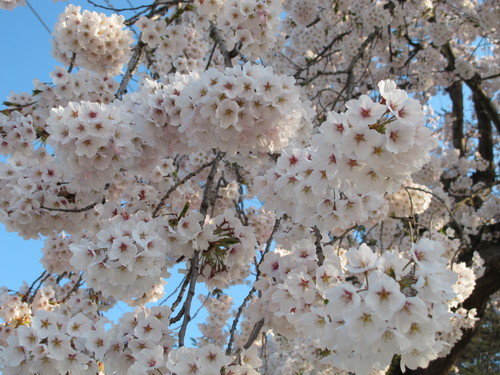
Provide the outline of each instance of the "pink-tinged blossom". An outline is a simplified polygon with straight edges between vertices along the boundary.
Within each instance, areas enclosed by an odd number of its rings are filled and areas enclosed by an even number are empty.
[[[328,113],[326,121],[320,127],[321,131],[324,136],[324,141],[329,144],[341,144],[347,131],[349,127],[346,113],[338,113],[333,111]]]
[[[429,319],[429,313],[424,301],[420,297],[417,296],[413,297],[406,297],[403,305],[401,309],[394,314],[393,319],[397,328],[402,332],[407,332],[410,328],[413,323],[426,323]]]
[[[368,277],[368,284],[369,288],[365,300],[366,304],[380,317],[383,319],[391,319],[395,312],[403,307],[405,299],[405,295],[401,293],[399,284],[394,279],[375,269]]]
[[[386,111],[387,110],[386,106],[378,103],[374,103],[367,95],[362,95],[356,100],[352,100],[348,101],[345,105],[348,109],[347,113],[347,117],[349,122],[354,125],[365,126],[375,124]]]
[[[29,355],[28,351],[24,346],[20,344],[18,338],[15,336],[8,336],[7,341],[7,347],[0,352],[0,359],[3,366],[9,366],[13,367],[18,366],[22,362],[28,359],[28,355]]]
[[[158,319],[153,316],[148,317],[140,320],[140,321],[134,330],[134,333],[138,339],[140,339],[152,342],[159,342],[162,337],[162,329],[163,323]]]
[[[355,157],[364,160],[370,155],[372,148],[380,142],[382,135],[376,131],[369,128],[363,125],[356,124],[346,130],[341,145],[341,150],[347,155],[354,153]]]
[[[377,256],[367,245],[363,243],[357,248],[354,247],[348,250],[346,254],[348,261],[346,268],[349,272],[354,273],[362,273],[368,270],[375,268],[377,260]]]
[[[164,366],[165,362],[163,348],[160,346],[156,346],[151,349],[143,349],[136,354],[136,359],[135,363],[131,366],[128,372],[129,375],[142,375],[146,373],[146,371],[152,371],[159,368]]]
[[[423,266],[432,268],[435,263],[439,265],[445,259],[441,257],[445,250],[445,249],[442,243],[437,241],[431,240],[427,238],[423,238],[417,243],[412,245],[411,253],[414,260],[419,264]]]
[[[289,273],[286,279],[284,284],[289,292],[293,297],[293,298],[299,300],[303,300],[307,304],[311,304],[316,297],[316,290],[314,282],[311,276],[307,274],[305,269],[302,268]]]
[[[31,326],[21,326],[17,328],[17,332],[19,341],[19,344],[28,350],[33,350],[39,343],[40,339],[41,339],[37,329]]]
[[[380,333],[385,326],[385,322],[374,312],[363,304],[357,309],[353,310],[345,316],[346,324],[349,327],[348,332],[350,336],[355,340],[362,340],[369,343],[372,343],[380,338]]]
[[[386,139],[385,148],[390,151],[396,154],[400,152],[405,152],[409,150],[414,145],[415,141],[415,127],[406,124],[401,121],[395,121],[387,125],[385,133]]]
[[[82,337],[85,339],[85,346],[89,351],[94,353],[96,358],[102,360],[105,354],[108,349],[110,340],[102,326],[98,326],[85,333]]]
[[[328,302],[324,310],[333,318],[341,316],[344,317],[348,315],[352,311],[356,309],[360,306],[361,299],[356,288],[352,284],[346,283],[342,283],[326,291],[326,298]]]

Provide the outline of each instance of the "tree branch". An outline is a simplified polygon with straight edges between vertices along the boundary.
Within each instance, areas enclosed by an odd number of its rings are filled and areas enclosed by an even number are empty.
[[[225,41],[222,37],[218,29],[213,21],[210,21],[210,36],[215,42],[219,47],[219,49],[224,59],[225,67],[233,67],[232,61],[231,61],[233,57],[237,56],[237,52],[233,51],[228,51]]]
[[[190,179],[200,173],[202,170],[211,165],[216,161],[214,160],[212,161],[204,164],[194,171],[185,176],[185,177],[173,185],[161,199],[152,214],[153,219],[154,218],[158,216],[160,210],[164,204],[165,202],[169,197],[179,186],[184,184],[185,183]]]
[[[99,202],[96,202],[82,208],[66,209],[60,208],[56,208],[46,207],[42,205],[41,204],[40,208],[43,209],[50,211],[66,212],[71,213],[78,213],[88,211],[94,208]]]
[[[465,148],[464,125],[464,111],[463,96],[462,81],[455,81],[453,84],[446,88],[452,102],[452,113],[453,117],[452,128],[452,139],[453,147],[459,150],[461,158],[465,155]]]
[[[133,53],[128,63],[126,72],[123,77],[120,84],[119,88],[115,95],[117,99],[121,100],[123,96],[127,91],[127,87],[129,83],[131,78],[135,73],[137,71],[142,54],[143,50],[146,45],[140,40],[139,40],[133,50]]]

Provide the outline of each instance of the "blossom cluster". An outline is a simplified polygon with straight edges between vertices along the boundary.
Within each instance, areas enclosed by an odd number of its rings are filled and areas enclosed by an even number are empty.
[[[131,126],[122,120],[120,108],[112,104],[108,105],[83,101],[85,102],[71,102],[65,107],[52,108],[51,114],[47,121],[47,126],[46,130],[49,134],[47,143],[53,147],[62,163],[69,166],[68,174],[72,177],[72,183],[81,191],[101,190],[120,170],[133,164],[134,160],[139,154],[132,140],[134,136]]]
[[[290,251],[280,248],[266,255],[261,266],[262,274],[255,286],[262,292],[262,297],[254,302],[252,309],[259,316],[264,316],[270,329],[289,338],[300,337],[317,341],[315,346],[324,352],[323,361],[337,368],[359,374],[369,374],[373,366],[382,369],[389,365],[395,353],[401,355],[402,368],[424,367],[444,349],[446,343],[439,339],[439,335],[452,330],[450,319],[452,315],[449,304],[459,292],[461,301],[472,292],[474,286],[467,282],[456,283],[459,277],[470,280],[470,270],[463,266],[453,270],[447,269],[447,260],[443,256],[445,249],[442,243],[422,237],[407,253],[389,252],[375,253],[365,244],[350,249],[345,253],[346,263],[341,262],[331,246],[323,247],[325,261],[320,267],[316,267],[317,257],[315,244],[306,240],[299,241]]]
[[[166,371],[166,357],[174,342],[169,327],[170,308],[158,306],[150,309],[146,308],[124,314],[117,324],[113,324],[107,319],[96,316],[92,317],[77,310],[69,311],[60,308],[52,311],[38,310],[27,320],[11,329],[11,333],[3,344],[4,350],[0,351],[0,361],[6,374],[14,374],[20,371],[24,374],[65,374],[69,371],[73,375],[93,373],[110,373],[117,372],[130,375],[149,374],[154,370]]]
[[[161,278],[168,278],[170,275],[166,268],[167,262],[165,254],[166,242],[157,234],[159,221],[152,220],[149,214],[139,212],[134,215],[123,214],[112,217],[107,225],[91,239],[83,238],[78,242],[70,245],[72,256],[70,262],[75,269],[84,271],[83,277],[88,286],[102,292],[104,296],[112,296],[132,304],[144,301],[154,301],[162,296],[164,282]]]
[[[108,104],[115,99],[114,94],[118,88],[118,83],[104,74],[95,73],[83,68],[70,74],[65,68],[57,65],[50,74],[53,83],[45,83],[35,80],[33,94],[23,93],[13,93],[8,97],[6,102],[8,109],[21,113],[26,116],[30,115],[35,129],[40,132],[39,137],[43,140],[44,135],[43,130],[46,126],[46,121],[50,114],[50,110],[59,106],[67,106],[69,102],[87,101]]]
[[[0,154],[5,156],[14,152],[25,154],[31,154],[33,147],[33,143],[36,139],[36,135],[31,116],[24,116],[20,113],[16,111],[9,116],[0,113]]]
[[[115,75],[120,73],[123,65],[128,59],[130,55],[130,46],[133,40],[131,31],[123,29],[124,18],[115,14],[108,17],[104,14],[85,10],[81,14],[81,6],[68,5],[56,24],[53,33],[53,54],[56,59],[67,65],[80,66],[98,72]]]
[[[221,12],[217,15],[217,22],[221,28],[229,49],[236,47],[249,57],[257,57],[265,53],[274,46],[277,40],[276,35],[278,30],[280,13],[282,12],[280,1],[272,0],[230,0],[225,2]]]
[[[0,177],[2,181],[0,188],[0,217],[8,230],[17,232],[25,238],[38,238],[39,234],[50,236],[55,232],[65,231],[71,234],[78,232],[82,226],[87,225],[95,219],[96,212],[92,210],[81,212],[71,212],[71,210],[92,204],[103,197],[92,193],[83,193],[76,187],[71,187],[67,183],[69,177],[67,169],[54,162],[54,157],[48,154],[45,148],[39,148],[30,154],[24,155],[17,153],[8,159],[6,163],[0,164]]]
[[[202,335],[198,340],[199,345],[205,345],[212,343],[219,346],[223,346],[225,343],[229,334],[225,329],[226,326],[231,316],[230,310],[232,305],[232,298],[227,295],[206,298],[205,296],[200,295],[199,299],[203,301],[208,313],[208,317],[203,324],[198,324],[198,327]]]
[[[0,0],[0,9],[11,10],[18,6],[22,6],[26,5],[26,1],[24,0]]]
[[[410,98],[391,81],[382,81],[379,85],[384,104],[374,102],[366,95],[346,103],[347,111],[343,113],[329,112],[327,120],[321,125],[319,133],[312,137],[311,147],[307,149],[287,148],[281,153],[274,168],[258,179],[260,199],[279,212],[285,212],[295,220],[311,226],[319,224],[320,229],[329,230],[333,227],[344,228],[385,215],[385,209],[383,194],[397,189],[401,183],[430,159],[429,152],[436,144],[429,129],[424,126],[423,110],[417,100]]]
[[[389,201],[389,215],[392,215],[396,217],[407,217],[425,212],[430,206],[432,195],[430,194],[425,186],[414,183],[409,184],[405,184],[405,186],[398,191],[385,198]]]
[[[169,150],[180,152],[218,149],[234,154],[246,154],[250,152],[277,152],[284,148],[309,118],[307,104],[301,101],[299,92],[292,77],[274,74],[272,68],[247,63],[242,66],[237,66],[220,71],[212,68],[199,75],[184,76],[176,75],[173,81],[159,86],[146,82],[142,90],[154,91],[149,95],[134,95],[130,98],[131,108],[140,107],[139,111],[133,111],[134,122],[139,127],[143,143],[149,146],[165,148],[165,142]]]
[[[199,30],[192,25],[173,23],[166,24],[166,20],[142,17],[135,23],[141,32],[141,40],[154,52],[148,61],[149,69],[158,74],[168,74],[173,67],[179,73],[186,74],[203,69],[205,62],[203,61],[208,45],[206,41],[202,36]]]

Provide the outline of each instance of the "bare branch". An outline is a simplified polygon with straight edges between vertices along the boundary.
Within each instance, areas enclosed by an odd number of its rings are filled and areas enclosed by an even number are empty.
[[[193,297],[194,297],[199,267],[199,251],[196,251],[191,259],[189,283],[189,288],[187,296],[182,309],[184,317],[178,336],[179,340],[179,347],[184,346],[185,337],[188,323],[192,320],[190,311]]]
[[[251,346],[258,336],[261,330],[264,325],[264,318],[262,318],[255,324],[253,329],[248,339],[243,348],[246,350],[247,349],[251,347]]]
[[[81,208],[66,209],[60,208],[56,208],[46,207],[42,205],[41,204],[40,208],[45,209],[49,211],[68,212],[69,213],[78,213],[88,211],[94,208],[99,202],[96,202]]]
[[[179,186],[184,184],[185,183],[190,179],[198,174],[204,169],[211,165],[215,162],[215,159],[212,161],[204,164],[194,171],[185,176],[185,177],[173,185],[161,199],[152,214],[153,219],[154,218],[158,216],[160,210],[164,204],[165,202],[169,197]]]
[[[218,29],[213,21],[210,21],[210,36],[216,43],[219,47],[219,49],[224,59],[225,66],[227,67],[231,67],[233,66],[231,61],[233,57],[237,56],[237,52],[233,56],[232,53],[230,53],[234,51],[228,51],[225,41],[222,37],[219,30]]]
[[[139,40],[133,50],[132,55],[127,65],[127,69],[122,79],[118,90],[115,95],[116,98],[121,100],[123,95],[127,92],[127,88],[131,78],[135,73],[137,71],[142,54],[143,50],[146,45],[140,40]]]
[[[72,288],[60,302],[59,300],[59,303],[63,303],[79,288],[82,284],[83,274],[82,272]]]
[[[189,288],[187,296],[182,309],[184,317],[179,333],[179,347],[184,346],[185,336],[188,323],[192,320],[190,312],[193,296],[194,298],[195,291],[199,268],[199,259],[200,251],[196,250],[190,261],[190,267]],[[212,195],[212,188],[219,163],[225,155],[225,152],[218,151],[215,158],[212,163],[212,167],[209,173],[204,189],[202,201],[199,212],[202,214],[203,218],[201,221],[201,225],[203,226],[210,204],[213,198]]]
[[[322,236],[319,230],[315,225],[313,229],[315,236],[316,254],[318,258],[318,266],[322,266],[324,262],[325,258],[323,252],[323,248],[321,242]]]
[[[252,297],[256,290],[253,286],[238,309],[230,330],[230,336],[228,344],[226,351],[226,355],[230,355],[232,349],[232,345],[234,341],[234,337],[237,326],[238,323],[244,308],[249,301]],[[266,248],[258,264],[257,263],[256,279],[258,279],[260,272],[259,267],[263,260],[266,253],[269,252],[273,239],[275,233],[278,229],[281,221],[281,218],[276,220],[271,234],[266,244]],[[254,326],[254,331],[256,328]]]

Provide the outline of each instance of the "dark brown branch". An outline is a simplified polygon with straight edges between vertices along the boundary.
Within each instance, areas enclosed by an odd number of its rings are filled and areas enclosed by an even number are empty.
[[[42,205],[41,204],[40,208],[45,209],[49,211],[68,212],[69,213],[78,213],[88,211],[94,208],[99,202],[96,202],[82,208],[65,209],[61,208],[56,208],[46,207]]]
[[[37,282],[42,279],[48,274],[47,271],[43,271],[39,277],[38,278],[34,280],[26,292],[26,296],[30,294],[34,287]]]
[[[200,207],[200,212],[203,216],[203,222],[200,224],[203,225],[204,220],[208,210],[210,202],[212,199],[212,187],[217,169],[218,165],[222,159],[225,155],[225,152],[218,151],[215,158],[212,162],[212,167],[207,178]]]
[[[258,336],[261,330],[264,325],[264,318],[262,318],[255,324],[253,329],[248,339],[243,348],[246,350],[247,349],[251,347],[251,346]]]
[[[335,43],[343,39],[343,37],[349,34],[349,32],[345,32],[335,36],[329,44],[323,48],[323,50],[316,56],[312,59],[308,61],[306,66],[297,70],[298,71],[294,74],[294,78],[298,80],[300,78],[300,74],[305,71],[311,66],[317,63],[326,57],[328,51],[332,48]],[[291,63],[295,65],[293,62]]]
[[[171,307],[171,311],[174,311],[177,307],[181,301],[184,295],[186,289],[189,283],[191,276],[191,272],[188,272],[181,285],[180,290],[178,296],[174,302]],[[175,322],[170,322],[173,323]]]
[[[347,69],[346,70],[348,75],[346,83],[343,91],[345,91],[345,100],[347,101],[351,99],[353,93],[355,81],[354,80],[354,68],[357,62],[362,59],[365,53],[365,50],[370,43],[380,34],[380,30],[377,29],[369,35],[361,45],[358,49],[357,53],[352,58]]]
[[[189,290],[181,312],[183,312],[184,318],[178,335],[179,341],[179,347],[183,347],[188,324],[192,320],[190,309],[195,292],[199,268],[199,259],[200,251],[196,250],[190,261],[190,265]],[[203,196],[199,211],[203,217],[200,223],[203,226],[210,204],[213,199],[212,188],[219,163],[225,155],[225,152],[218,151],[214,160],[213,160],[211,169],[207,178],[203,193]]]
[[[59,303],[64,303],[73,293],[77,291],[80,286],[82,285],[83,274],[82,272],[77,280],[74,285],[71,289],[66,295]]]
[[[500,133],[500,115],[498,109],[490,97],[486,94],[481,86],[483,80],[479,74],[475,73],[473,77],[469,79],[462,79],[481,103],[481,104],[491,121],[495,126],[498,132]],[[455,54],[452,48],[449,43],[448,43],[441,48],[441,53],[444,55],[448,62],[448,66],[446,68],[447,71],[453,71],[455,68]]]
[[[179,347],[184,346],[185,337],[188,323],[191,321],[191,308],[192,300],[195,294],[195,291],[198,273],[199,265],[199,252],[197,249],[191,259],[190,264],[190,272],[191,274],[189,278],[189,288],[187,296],[181,311],[183,312],[184,317],[179,333]]]
[[[211,62],[213,58],[214,53],[217,46],[217,42],[214,42],[214,44],[209,56],[205,69],[205,71],[209,69]]]
[[[210,21],[210,36],[219,47],[219,49],[224,59],[225,67],[232,67],[232,61],[231,61],[233,57],[237,56],[237,51],[228,51],[225,41],[222,37],[218,29],[213,21]]]
[[[232,350],[232,346],[234,341],[234,337],[238,323],[244,308],[250,300],[255,292],[256,291],[255,287],[252,287],[252,288],[247,295],[241,304],[238,309],[230,330],[230,335],[229,340],[226,351],[226,355],[230,355]]]
[[[51,275],[52,274],[48,273],[41,279],[36,279],[40,281],[39,282],[35,289],[34,289],[32,293],[28,298],[28,304],[32,304],[36,295],[36,294],[40,288],[43,284]],[[30,287],[29,291],[31,291],[32,287]],[[34,282],[32,286],[35,284]]]
[[[452,139],[453,147],[459,150],[460,156],[464,157],[465,153],[464,121],[464,107],[463,96],[462,81],[455,81],[453,84],[446,88],[452,102],[452,113],[453,117],[452,128]]]
[[[492,128],[489,115],[488,115],[483,101],[479,99],[477,95],[473,94],[473,98],[474,108],[476,113],[478,133],[478,150],[481,156],[488,164],[486,170],[482,171],[476,171],[473,176],[473,181],[476,183],[480,181],[490,185],[495,179],[493,144]]]
[[[211,165],[215,162],[215,159],[212,161],[204,164],[194,171],[185,176],[185,177],[173,185],[162,198],[156,207],[152,214],[153,218],[157,217],[160,210],[163,206],[165,202],[169,197],[179,186],[184,184],[185,183],[190,179],[200,173],[202,170]]]
[[[485,93],[480,84],[482,80],[480,76],[476,73],[471,79],[465,80],[466,83],[476,97],[480,100],[485,112],[488,116],[496,128],[498,133],[500,133],[500,115],[498,109],[490,97]]]
[[[320,268],[323,264],[325,259],[323,252],[323,248],[321,242],[322,236],[319,230],[315,225],[313,229],[315,235],[315,239],[316,253],[318,260],[318,265]]]
[[[149,8],[152,6],[150,5],[143,5],[135,7],[125,8],[119,8],[109,7],[102,5],[98,4],[91,0],[87,0],[87,2],[97,8],[103,9],[106,10],[110,10],[116,12],[129,11],[133,11],[140,10],[145,8]]]
[[[226,355],[230,355],[232,350],[232,345],[234,341],[234,337],[236,329],[238,323],[244,308],[255,292],[257,290],[253,286],[247,295],[242,303],[239,307],[236,315],[233,321],[230,331],[230,336],[228,344],[226,351]],[[276,220],[271,234],[267,241],[265,250],[259,262],[256,267],[257,269],[256,276],[257,280],[260,274],[260,269],[259,267],[263,260],[265,255],[270,249],[273,238],[275,233],[279,227],[282,218]],[[254,330],[256,329],[254,326]]]
[[[121,100],[122,96],[127,93],[127,87],[132,77],[138,69],[139,64],[145,44],[139,40],[133,50],[133,53],[128,63],[126,72],[123,77],[120,84],[119,88],[115,95],[116,98]]]
[[[189,276],[188,274],[186,275],[185,275],[183,279],[177,286],[172,293],[163,299],[159,304],[160,306],[167,302],[171,297],[179,291],[184,284],[185,283],[186,283]],[[181,292],[182,294],[184,293],[182,292]],[[182,258],[184,258],[183,256]]]

